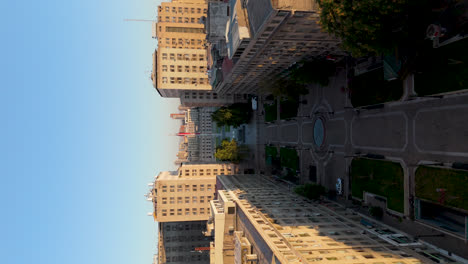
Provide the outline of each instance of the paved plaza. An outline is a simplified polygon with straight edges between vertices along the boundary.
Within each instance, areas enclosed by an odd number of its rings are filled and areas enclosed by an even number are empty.
[[[468,162],[468,93],[457,93],[444,95],[443,98],[429,97],[414,97],[411,76],[404,83],[405,92],[403,98],[399,101],[387,103],[381,108],[373,109],[353,108],[346,90],[346,79],[344,71],[334,77],[327,88],[311,84],[309,94],[300,98],[306,103],[299,104],[298,117],[291,120],[280,120],[279,115],[280,111],[278,103],[278,119],[268,124],[258,120],[258,136],[257,159],[259,171],[268,171],[265,161],[264,145],[269,145],[295,148],[300,158],[300,183],[310,182],[311,169],[316,169],[316,182],[323,185],[328,189],[334,189],[338,177],[344,181],[344,198],[349,196],[349,168],[353,158],[366,154],[383,155],[385,159],[401,163],[404,173],[404,192],[405,196],[404,215],[410,216],[414,209],[410,197],[414,197],[414,176],[417,166],[421,164],[434,163],[450,164],[454,162]],[[314,126],[319,118],[324,124],[324,142],[320,146],[315,143]],[[262,120],[263,102],[260,101],[257,119]]]

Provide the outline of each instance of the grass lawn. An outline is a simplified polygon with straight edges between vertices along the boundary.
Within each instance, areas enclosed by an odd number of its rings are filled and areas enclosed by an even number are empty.
[[[404,213],[404,179],[403,170],[399,163],[387,161],[360,158],[356,159],[353,159],[351,166],[351,174],[352,196],[363,199],[363,191],[370,192],[387,198],[387,207],[398,212]]]
[[[296,117],[297,115],[298,108],[299,104],[297,101],[287,99],[289,100],[281,100],[280,105],[280,119],[287,119]]]
[[[454,91],[464,89],[468,89],[468,38],[435,49],[431,46],[427,48],[425,53],[422,54],[419,63],[418,61],[420,74],[415,74],[415,90],[418,95],[428,95]]]
[[[299,166],[299,158],[295,149],[287,148],[280,148],[280,154],[281,166],[284,167],[289,168],[295,171],[298,170]]]
[[[264,104],[265,118],[265,122],[271,122],[276,120],[277,118],[277,104],[275,99],[275,103],[271,104]]]
[[[440,193],[435,190],[438,188],[446,189],[445,205],[452,207],[468,210],[468,171],[439,168],[425,166],[421,166],[416,170],[415,179],[415,193],[417,197],[439,203]]]
[[[355,107],[378,104],[387,102],[392,101],[398,100],[402,97],[403,93],[403,84],[401,80],[385,81],[384,79],[383,68],[382,68],[354,77],[350,85],[351,95],[351,101],[353,106]]]

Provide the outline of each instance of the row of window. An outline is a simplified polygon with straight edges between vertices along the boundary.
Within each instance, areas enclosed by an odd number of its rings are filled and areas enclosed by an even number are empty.
[[[159,17],[159,21],[161,22],[165,22],[182,23],[199,23],[199,18],[191,17],[192,18],[186,17],[177,17],[173,16],[171,17],[168,16],[164,17]]]
[[[172,209],[168,210],[166,209],[162,209],[162,216],[175,216],[175,215],[179,216],[186,215],[186,216],[191,215],[202,215],[209,214],[210,210],[209,208],[185,208],[184,210],[182,209],[176,209],[178,210]]]
[[[189,256],[173,256],[171,257],[167,256],[166,259],[166,263],[179,263],[186,262],[193,263],[196,261],[209,260],[209,254],[199,254],[195,255],[193,254]]]
[[[185,193],[186,192],[192,191],[195,192],[199,190],[201,191],[205,191],[205,184],[195,185],[197,184],[191,185],[187,184],[185,185],[177,185],[177,192],[182,192],[184,188]],[[169,187],[166,185],[164,185],[160,188],[162,188],[162,192],[167,192],[167,189],[169,189],[169,192],[175,192],[175,185],[169,185]],[[207,184],[206,186],[206,190],[208,191],[212,191],[212,184]],[[188,173],[187,171],[186,169],[186,173]]]
[[[194,222],[190,224],[177,224],[169,222],[170,223],[164,223],[165,230],[168,232],[172,230],[172,231],[193,230],[201,230],[205,228],[205,225],[200,223],[201,222]]]
[[[165,38],[165,44],[170,44],[177,45],[175,44],[184,45],[201,45],[205,42],[201,39],[194,39],[176,38]]]
[[[185,200],[186,205],[187,204],[191,202],[194,203],[198,203],[198,201],[201,203],[205,203],[205,197],[203,196],[197,197],[199,196],[191,196],[193,197],[185,196],[187,197],[169,197],[169,204],[175,204],[177,198],[177,203],[179,204],[183,204]],[[163,197],[162,200],[162,204],[166,204],[168,203],[168,199],[167,197]],[[212,196],[207,196],[206,199],[207,203],[208,202],[212,199]]]
[[[165,72],[185,72],[189,73],[191,72],[195,73],[199,72],[200,73],[204,73],[206,68],[205,66],[190,66],[184,65],[186,66],[180,65],[162,65],[162,71]]]
[[[218,99],[218,94],[214,93],[198,93],[198,94],[195,92],[192,93],[192,97],[190,97],[190,93],[188,92],[186,92],[185,95],[185,99],[191,99],[189,98],[198,99],[204,99],[206,95],[206,99]]]
[[[190,54],[184,54],[180,53],[174,54],[176,53],[171,53],[170,52],[169,57],[167,53],[163,53],[162,56],[162,60],[171,60],[190,61],[202,61],[206,60],[206,55],[204,54]]]
[[[202,13],[202,9],[200,8],[190,8],[184,7],[186,8],[180,7],[172,7],[166,6],[165,9],[166,12],[179,13],[196,13],[200,14]],[[204,14],[206,14],[208,9],[204,8],[203,11]]]
[[[219,170],[219,172],[218,174],[218,169],[212,169],[214,170],[209,169],[203,170],[205,169],[198,169],[200,170],[193,169],[190,175],[190,170],[185,169],[185,176],[202,176],[221,175],[225,175],[225,170],[224,168]],[[232,172],[231,168],[227,168],[227,170],[230,174]],[[210,173],[214,172],[213,173],[213,174]],[[204,173],[206,172],[206,174]]]
[[[178,77],[162,77],[162,83],[167,84],[167,83],[174,84],[201,84],[203,85],[208,84],[208,78],[192,78],[184,77],[186,78]],[[169,79],[169,83],[168,81]]]

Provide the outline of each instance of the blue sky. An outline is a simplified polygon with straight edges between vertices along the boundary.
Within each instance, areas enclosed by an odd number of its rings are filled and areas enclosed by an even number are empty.
[[[151,56],[157,43],[151,39],[151,24],[142,22],[123,22],[125,18],[152,19],[156,17],[155,10],[160,1],[100,0],[61,1],[46,0],[42,1],[2,1],[1,6],[0,27],[2,56],[0,60],[1,88],[1,172],[2,177],[1,208],[2,237],[0,247],[1,263],[151,263],[156,244],[156,224],[145,214],[151,210],[151,204],[142,197],[149,190],[147,185],[159,171],[174,169],[177,139],[169,134],[175,132],[178,123],[169,119],[169,113],[177,108],[178,100],[161,99],[150,83]]]

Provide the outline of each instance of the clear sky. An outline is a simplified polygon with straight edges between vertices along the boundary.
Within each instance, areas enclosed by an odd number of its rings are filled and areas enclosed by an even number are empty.
[[[1,134],[1,215],[0,263],[44,263],[91,264],[150,263],[156,250],[156,224],[145,214],[153,210],[143,195],[149,190],[147,185],[160,170],[173,170],[178,138],[168,135],[175,132],[179,122],[170,120],[169,113],[178,106],[178,100],[161,99],[152,86],[150,81],[151,59],[156,43],[151,37],[151,23],[137,22],[123,22],[124,18],[156,19],[156,8],[160,1],[106,0],[90,0],[68,1],[51,0],[2,1],[0,5],[0,44],[2,55],[0,59],[1,92],[0,96]]]

